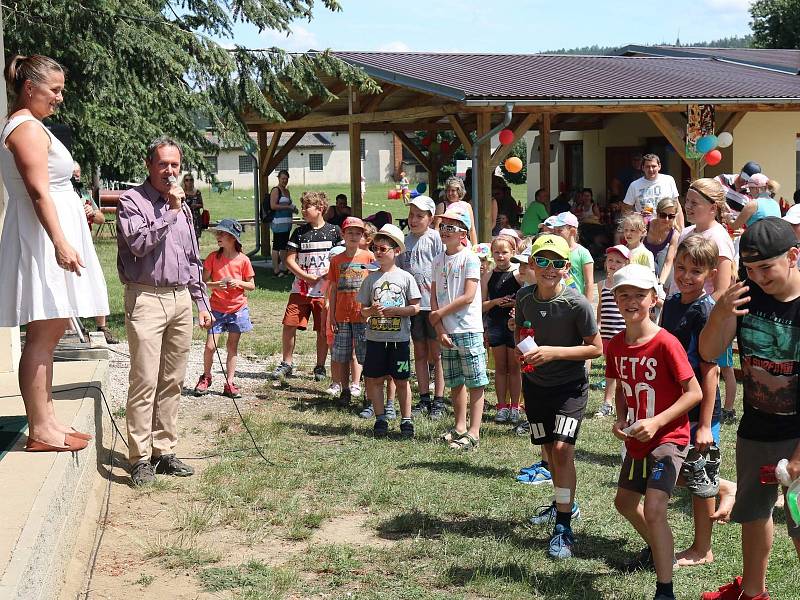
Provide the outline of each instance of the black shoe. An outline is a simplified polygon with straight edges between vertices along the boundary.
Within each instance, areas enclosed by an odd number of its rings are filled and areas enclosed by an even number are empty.
[[[133,486],[138,487],[152,483],[156,480],[154,469],[150,462],[142,461],[134,465],[131,470],[131,479]]]
[[[118,344],[119,340],[113,337],[113,335],[110,330],[106,327],[101,327],[97,326],[97,331],[102,332],[104,335],[106,343],[110,345]]]
[[[155,468],[155,473],[169,475],[179,477],[186,477],[194,474],[194,469],[177,458],[175,454],[166,454],[158,457],[152,456],[149,463]]]
[[[314,380],[320,382],[318,381],[323,381],[326,377],[326,371],[325,366],[319,365],[314,367],[313,372]]]
[[[513,428],[514,433],[519,436],[529,436],[531,432],[530,428],[530,424],[528,421],[524,421]]]
[[[352,398],[350,390],[348,388],[344,388],[340,393],[337,400],[337,405],[340,407],[345,408],[349,406],[351,402],[351,398]]]
[[[634,558],[626,562],[623,566],[623,571],[628,573],[640,570],[654,570],[655,567],[651,548],[649,546],[644,548],[635,555]]]
[[[432,406],[429,400],[420,399],[418,404],[412,408],[412,416],[417,417],[428,415],[431,411]]]
[[[429,416],[431,420],[439,420],[446,416],[447,412],[446,407],[443,401],[434,399],[432,403],[430,408],[430,412]]]
[[[400,425],[400,433],[403,438],[413,438],[415,434],[415,430],[414,425],[412,421],[402,421]]]
[[[374,436],[377,438],[385,438],[388,434],[388,421],[381,419],[375,421],[373,429]]]

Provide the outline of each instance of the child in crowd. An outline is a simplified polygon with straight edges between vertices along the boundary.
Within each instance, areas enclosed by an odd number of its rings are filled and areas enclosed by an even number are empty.
[[[522,286],[518,268],[510,260],[516,253],[516,239],[508,235],[499,235],[490,243],[494,268],[481,275],[481,295],[483,299],[482,309],[485,314],[488,342],[494,357],[495,371],[495,385],[497,400],[497,412],[494,421],[499,424],[512,423],[516,425],[520,419],[521,373],[516,351],[513,332],[508,328],[509,315],[515,303],[516,293]]]
[[[674,541],[667,517],[667,506],[686,455],[690,437],[687,412],[700,401],[702,393],[685,351],[677,339],[650,320],[650,311],[657,301],[657,279],[653,270],[643,265],[631,264],[618,270],[614,276],[612,289],[627,328],[612,338],[607,347],[606,376],[617,381],[616,409],[617,417],[613,427],[613,434],[625,442],[626,453],[619,477],[615,506],[648,544],[627,567],[631,569],[654,565],[657,578],[655,600],[674,600],[673,585]]]
[[[431,309],[431,290],[434,258],[443,252],[444,248],[438,232],[430,228],[436,208],[433,199],[424,195],[419,195],[410,201],[408,220],[409,233],[405,237],[405,251],[398,257],[397,265],[412,275],[417,283],[421,296],[419,313],[411,317],[411,338],[413,343],[415,371],[420,397],[418,404],[413,409],[414,416],[427,415],[434,420],[440,419],[445,415],[444,392],[444,379],[437,335],[429,320]],[[429,364],[434,365],[434,397],[431,401]]]
[[[699,352],[704,360],[713,361],[737,336],[743,375],[744,409],[737,433],[736,450],[737,491],[731,520],[742,524],[743,576],[713,592],[703,593],[702,600],[770,600],[766,588],[766,573],[773,540],[773,512],[778,486],[773,483],[761,483],[761,467],[776,465],[780,459],[788,459],[787,471],[791,480],[800,479],[800,411],[798,407],[798,390],[800,386],[800,360],[798,356],[800,312],[800,273],[797,268],[800,248],[790,223],[776,217],[767,217],[747,228],[740,240],[740,259],[744,266],[747,279],[732,286],[719,298],[700,337]],[[794,522],[785,506],[787,529],[800,559],[800,525]]]
[[[371,248],[374,238],[377,233],[377,228],[371,222],[364,221],[364,230],[362,238],[359,244],[360,249],[365,250],[371,250]]]
[[[578,221],[576,216],[570,212],[563,212],[558,214],[555,223],[555,233],[567,241],[570,251],[569,260],[571,277],[567,281],[567,285],[575,288],[591,303],[593,302],[594,288],[594,260],[588,249],[578,243]]]
[[[352,374],[348,372],[354,351],[359,365],[364,364],[366,345],[366,324],[356,297],[364,280],[368,274],[367,266],[375,260],[372,251],[360,249],[360,245],[364,231],[364,222],[356,217],[348,217],[343,221],[342,228],[346,248],[331,260],[328,274],[329,284],[329,312],[335,336],[331,356],[331,370],[333,382],[328,391],[329,395],[337,399],[340,406],[348,406],[352,396],[352,387],[359,384],[361,373],[361,367],[354,368]]]
[[[522,388],[533,444],[543,446],[555,489],[555,496],[551,505],[542,508],[530,521],[535,524],[545,524],[555,520],[555,527],[548,546],[548,556],[558,559],[571,557],[574,540],[570,520],[579,515],[575,499],[576,479],[574,448],[588,399],[588,382],[585,361],[602,355],[602,344],[596,323],[593,308],[583,295],[566,285],[563,280],[569,270],[570,247],[563,237],[552,235],[541,235],[532,244],[529,265],[535,273],[536,285],[522,287],[517,294],[515,310],[515,342],[519,345],[522,327],[532,327],[537,347],[522,354],[523,363],[534,366],[532,373],[524,371]]]
[[[664,303],[661,325],[679,340],[684,348],[703,393],[701,404],[691,409],[689,413],[691,443],[695,451],[690,451],[682,470],[692,497],[695,533],[693,545],[676,555],[679,566],[690,566],[713,562],[711,543],[712,526],[715,518],[715,497],[718,491],[721,498],[720,507],[726,521],[735,496],[735,484],[719,479],[720,403],[717,363],[703,361],[698,354],[698,340],[714,304],[704,289],[704,281],[714,274],[718,260],[718,252],[714,243],[697,234],[687,237],[678,247],[674,263],[674,280],[679,291]]]
[[[612,290],[614,273],[630,263],[630,250],[622,244],[607,248],[605,264],[606,278],[598,286],[599,302],[597,308],[597,318],[603,346],[603,353],[606,354],[609,341],[617,334],[625,329],[625,322],[616,303]],[[603,403],[595,414],[596,417],[605,417],[613,415],[613,407],[616,391],[616,380],[605,378],[601,388],[605,390]]]
[[[289,238],[286,265],[295,276],[283,320],[282,343],[282,361],[269,376],[273,379],[282,381],[293,373],[292,357],[294,350],[297,329],[305,330],[310,316],[314,319],[314,330],[317,334],[316,362],[313,372],[315,381],[321,381],[326,377],[325,365],[328,349],[325,328],[325,297],[328,281],[326,277],[329,266],[329,254],[332,247],[341,244],[342,239],[339,227],[325,222],[323,216],[329,204],[325,192],[304,192],[301,198],[302,214],[305,224],[296,227]]]
[[[409,191],[409,180],[405,172],[401,170],[400,175],[399,185],[400,184],[401,195],[404,202],[408,202],[410,196]],[[435,205],[434,208],[435,211]]]
[[[218,336],[222,333],[227,333],[226,381],[224,385],[223,395],[232,398],[242,397],[234,382],[239,342],[242,333],[252,330],[245,290],[250,291],[255,289],[255,272],[247,255],[241,252],[242,246],[240,240],[242,229],[240,222],[230,219],[223,219],[212,230],[215,234],[219,248],[205,259],[203,269],[203,279],[212,291],[210,305],[214,321],[208,333],[204,353],[204,371],[194,389],[195,396],[205,395],[212,381],[211,372],[213,356],[217,349]]]
[[[362,304],[361,312],[367,321],[364,373],[368,398],[371,402],[375,416],[374,433],[375,437],[385,437],[388,433],[388,421],[383,398],[383,382],[386,377],[391,377],[396,386],[401,413],[400,433],[404,438],[414,437],[414,427],[412,419],[409,379],[410,375],[410,317],[418,313],[420,296],[419,288],[411,275],[395,265],[396,258],[405,251],[404,236],[399,228],[391,224],[385,224],[374,237],[373,246],[379,270],[370,272],[361,286],[356,300]]]
[[[444,435],[443,439],[449,443],[451,449],[464,451],[478,449],[484,400],[484,388],[488,383],[486,368],[486,353],[483,343],[483,329],[480,284],[480,261],[474,252],[463,244],[472,225],[469,213],[460,206],[451,207],[442,214],[439,230],[446,251],[434,258],[430,322],[436,329],[442,349],[442,361],[445,383],[450,388],[455,420],[455,427]],[[467,396],[469,396],[469,427],[467,427]]]
[[[626,244],[630,252],[630,264],[642,264],[655,272],[655,260],[652,252],[645,247],[643,241],[647,234],[647,229],[643,217],[638,213],[633,213],[626,216],[622,221],[623,235]]]

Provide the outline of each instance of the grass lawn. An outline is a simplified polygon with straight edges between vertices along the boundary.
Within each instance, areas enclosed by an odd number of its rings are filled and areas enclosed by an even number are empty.
[[[194,498],[176,507],[176,529],[192,541],[174,559],[209,592],[229,591],[239,598],[396,598],[652,599],[656,576],[648,571],[624,575],[619,567],[644,545],[633,530],[612,507],[620,461],[619,442],[610,434],[610,419],[588,418],[583,424],[577,446],[578,497],[583,517],[573,525],[577,536],[576,559],[555,563],[544,556],[552,526],[529,526],[527,519],[541,506],[550,503],[552,486],[525,486],[513,481],[518,468],[537,460],[528,441],[491,422],[484,427],[479,452],[457,456],[435,440],[453,422],[418,419],[416,440],[400,441],[395,421],[389,440],[377,441],[371,435],[372,423],[335,407],[309,375],[314,363],[313,334],[299,334],[296,361],[301,374],[277,390],[265,379],[258,408],[246,417],[271,465],[254,455],[229,454],[204,470]],[[290,284],[257,268],[257,289],[248,296],[256,330],[242,337],[242,353],[275,359],[280,345],[280,324]],[[677,598],[698,598],[701,591],[713,589],[741,573],[740,526],[727,525],[714,528],[715,564],[675,571]],[[800,583],[797,557],[785,530],[783,511],[779,511],[768,583],[773,598],[796,598]],[[97,245],[108,283],[114,331],[124,337],[121,288],[115,270],[115,244],[101,239]],[[252,557],[223,566],[213,566],[220,556],[202,550],[204,541],[224,529],[252,550]],[[678,551],[691,543],[692,525],[689,495],[677,491],[669,512]],[[251,445],[235,417],[208,414],[209,419],[218,420],[218,448],[239,448]],[[723,427],[723,476],[733,478],[734,427]],[[587,416],[597,410],[601,392],[591,391]],[[202,255],[213,250],[212,236],[203,234]],[[284,548],[307,541],[304,552],[287,552]],[[594,362],[593,379],[599,379],[603,361]],[[252,243],[253,231],[247,230],[245,247]],[[491,387],[486,396],[495,403]]]

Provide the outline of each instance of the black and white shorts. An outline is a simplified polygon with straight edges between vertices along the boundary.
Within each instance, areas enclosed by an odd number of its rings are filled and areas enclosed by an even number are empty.
[[[547,387],[537,385],[524,375],[522,389],[525,402],[525,408],[531,431],[531,442],[536,445],[548,444],[559,441],[574,445],[576,441],[587,404],[589,385],[585,378],[557,386]]]

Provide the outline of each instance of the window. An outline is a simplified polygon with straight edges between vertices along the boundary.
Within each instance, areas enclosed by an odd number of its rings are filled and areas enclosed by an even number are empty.
[[[254,169],[254,161],[252,156],[248,155],[241,155],[238,157],[239,167],[239,173],[252,173]]]
[[[309,154],[309,170],[319,172],[323,171],[323,154],[313,154]]]
[[[282,170],[287,170],[287,172],[289,167],[288,164],[288,155],[287,155],[277,164],[274,170],[274,172],[278,172]]]
[[[366,156],[366,140],[362,138],[360,140],[360,160],[365,160]]]
[[[205,156],[204,159],[208,163],[209,167],[209,174],[218,174],[218,156]]]

